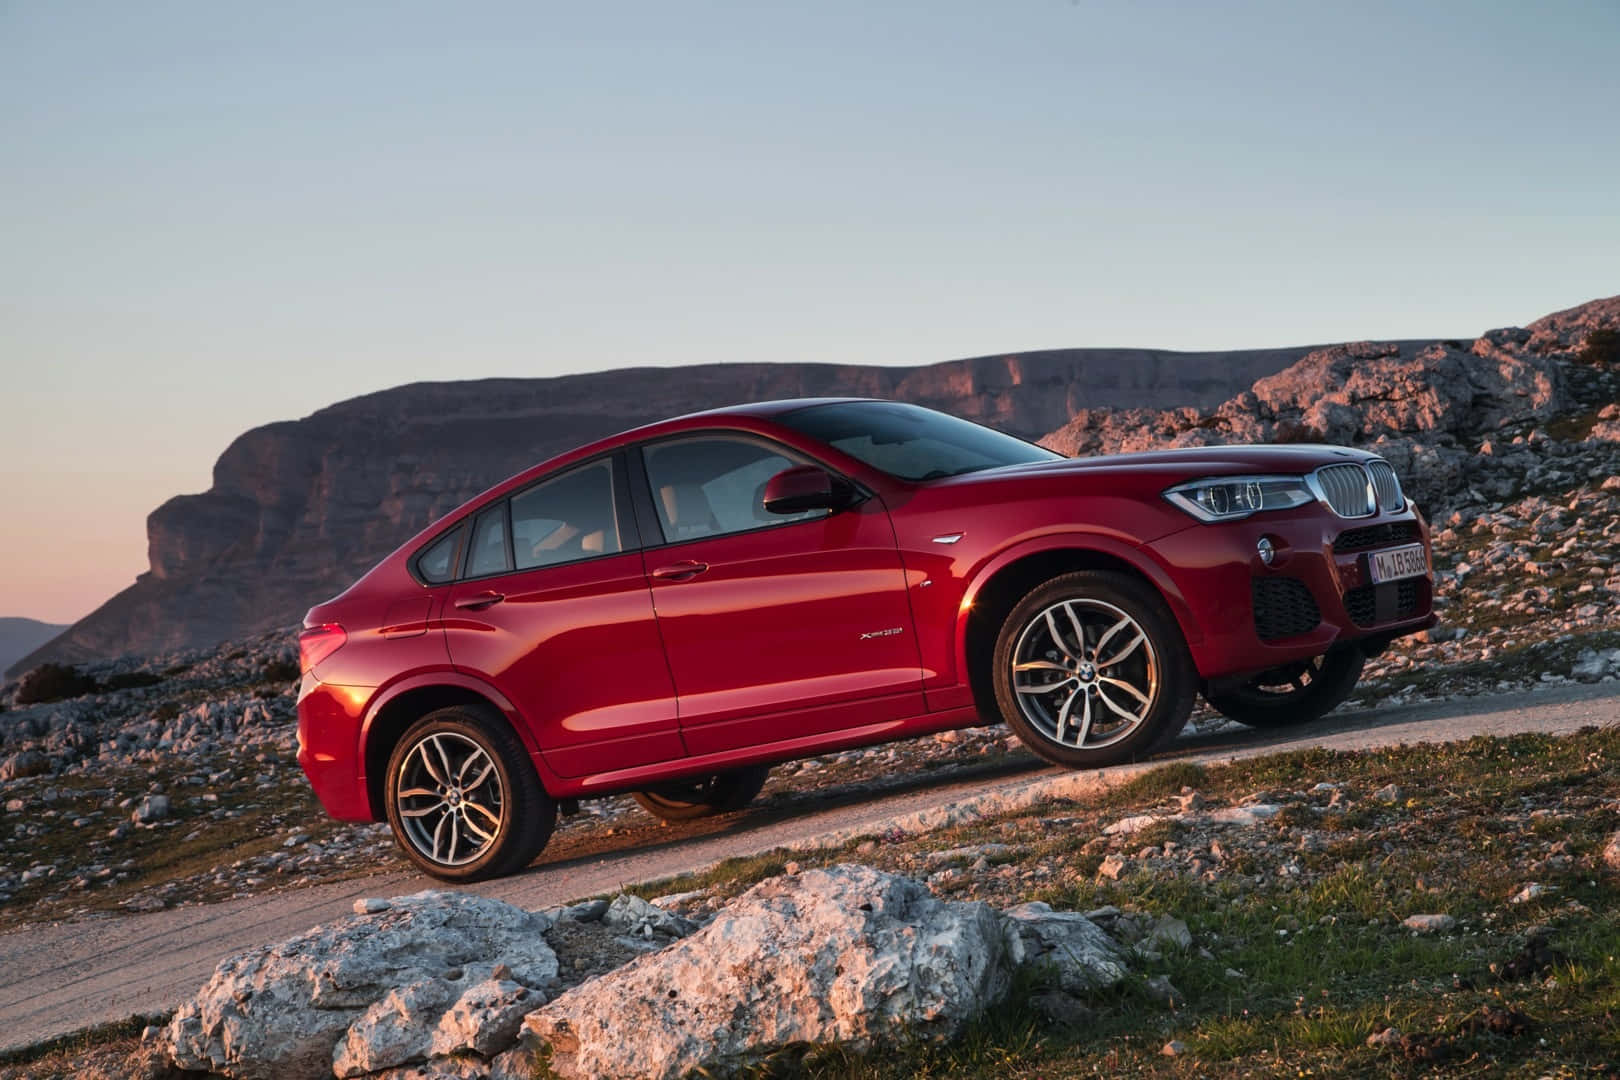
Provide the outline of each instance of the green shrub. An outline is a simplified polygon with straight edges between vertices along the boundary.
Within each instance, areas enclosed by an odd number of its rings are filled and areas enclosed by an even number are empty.
[[[113,675],[102,683],[101,690],[110,691],[148,687],[161,683],[163,680],[161,676],[148,672],[137,671]]]
[[[16,699],[17,703],[23,705],[53,702],[94,692],[98,689],[96,681],[69,665],[46,663],[29,671],[22,677]]]
[[[299,665],[295,660],[281,659],[269,662],[264,669],[262,675],[263,681],[281,683],[287,683],[300,679],[301,673]]]

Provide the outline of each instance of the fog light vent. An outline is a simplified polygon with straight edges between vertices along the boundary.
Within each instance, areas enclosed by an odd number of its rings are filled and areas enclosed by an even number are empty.
[[[1321,621],[1319,609],[1308,587],[1299,579],[1288,577],[1252,578],[1253,615],[1257,636],[1263,641],[1274,641],[1307,633],[1315,629]]]

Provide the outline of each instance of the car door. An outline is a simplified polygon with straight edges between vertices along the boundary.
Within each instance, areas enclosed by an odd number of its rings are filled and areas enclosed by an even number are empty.
[[[645,444],[640,449],[638,510],[665,542],[644,552],[655,608],[677,694],[683,740],[692,755],[762,744],[912,716],[923,711],[920,662],[901,562],[888,515],[876,496],[838,513],[816,510],[790,516],[770,515],[761,504],[768,478],[807,459],[768,440],[738,433],[703,433]]]
[[[484,676],[514,704],[533,731],[546,763],[560,775],[574,776],[660,762],[682,755],[673,685],[660,640],[626,490],[628,476],[622,453],[570,468],[484,510],[474,521],[462,579],[451,588],[443,624],[453,665]]]

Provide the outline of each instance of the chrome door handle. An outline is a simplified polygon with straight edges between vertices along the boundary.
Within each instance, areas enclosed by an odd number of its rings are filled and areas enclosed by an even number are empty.
[[[708,564],[694,560],[684,560],[679,562],[654,569],[651,573],[653,577],[664,580],[679,581],[687,580],[700,574],[708,569]]]
[[[470,596],[462,597],[454,601],[454,606],[459,609],[468,610],[482,610],[499,603],[505,599],[505,595],[492,590]]]

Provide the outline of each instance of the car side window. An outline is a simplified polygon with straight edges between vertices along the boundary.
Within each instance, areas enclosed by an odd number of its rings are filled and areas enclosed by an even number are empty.
[[[434,544],[419,556],[417,563],[418,573],[427,584],[440,584],[450,581],[456,574],[456,557],[465,526],[461,526]]]
[[[604,458],[557,476],[511,497],[511,514],[514,552],[518,571],[622,552],[624,548],[616,510],[615,478],[611,458]]]
[[[504,501],[478,515],[474,532],[467,572],[469,578],[510,571],[511,566],[506,539],[506,506]]]
[[[751,530],[827,516],[827,510],[810,510],[792,516],[767,513],[762,505],[765,485],[778,472],[808,462],[753,440],[726,436],[701,436],[653,444],[644,448],[643,456],[655,506],[666,539],[672,543]]]

